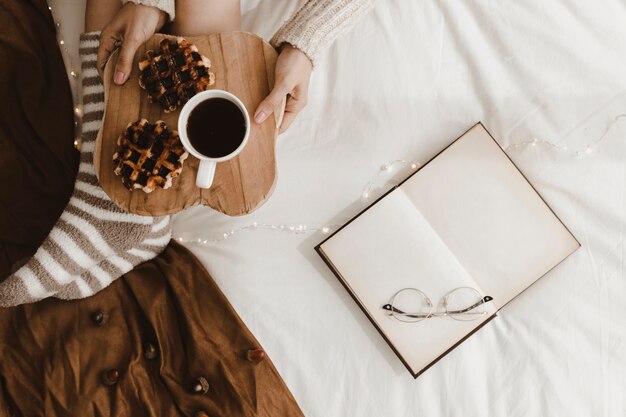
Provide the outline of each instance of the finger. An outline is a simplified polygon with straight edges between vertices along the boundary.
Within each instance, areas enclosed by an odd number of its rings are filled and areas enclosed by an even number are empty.
[[[131,33],[124,37],[118,59],[115,69],[114,82],[119,85],[123,84],[128,78],[130,74],[135,54],[142,42],[139,38]]]
[[[288,96],[285,96],[281,102],[278,109],[274,111],[274,118],[276,123],[274,127],[279,128],[282,123],[283,118],[285,113],[287,100]],[[275,112],[278,111],[278,114]]]
[[[290,89],[287,84],[283,83],[277,83],[273,89],[267,97],[260,103],[255,112],[254,119],[256,123],[260,123],[264,122],[269,115],[273,113],[276,108],[280,105],[282,101],[289,92]]]
[[[116,47],[116,43],[118,40],[113,36],[104,32],[101,34],[99,46],[97,54],[97,69],[102,79],[102,73],[110,55]]]
[[[284,132],[292,123],[295,119],[297,115],[304,107],[303,100],[299,100],[295,97],[289,94],[287,99],[284,114],[281,123],[279,127],[279,134]]]
[[[308,99],[307,95],[298,92],[293,94],[289,94],[286,104],[286,111],[293,112],[297,113],[306,107]]]
[[[298,97],[290,94],[288,97],[285,108],[285,112],[281,123],[279,133],[283,133],[291,124],[296,117],[298,113],[306,107],[307,101],[307,95],[305,94]]]
[[[298,112],[285,112],[284,116],[283,117],[282,122],[279,129],[279,134],[281,134],[285,132],[296,118]]]

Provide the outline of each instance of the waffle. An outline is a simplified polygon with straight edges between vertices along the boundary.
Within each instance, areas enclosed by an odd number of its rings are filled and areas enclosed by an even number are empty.
[[[177,132],[169,130],[163,121],[158,121],[154,124],[149,123],[146,119],[130,123],[118,138],[116,151],[113,157],[115,175],[121,176],[123,184],[130,190],[141,188],[147,194],[159,187],[166,189],[172,187],[172,180],[179,175],[183,167],[183,161],[188,157],[188,153],[183,147]]]
[[[172,112],[185,103],[197,93],[206,90],[215,83],[215,76],[210,70],[210,60],[199,54],[197,48],[181,36],[173,40],[165,39],[161,41],[158,49],[145,51],[146,60],[139,62],[140,75],[139,80],[140,87],[147,90],[149,101],[159,103],[166,113]]]

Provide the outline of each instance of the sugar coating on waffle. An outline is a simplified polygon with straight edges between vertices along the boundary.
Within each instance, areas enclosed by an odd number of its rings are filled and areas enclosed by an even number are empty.
[[[148,50],[145,54],[146,59],[139,62],[140,75],[139,80],[140,87],[148,91],[149,101],[159,103],[166,113],[172,112],[185,103],[197,93],[206,90],[215,83],[215,75],[210,70],[210,60],[199,53],[197,47],[181,37],[174,39],[162,39],[157,50]]]
[[[115,175],[119,175],[127,190],[141,189],[148,194],[159,187],[166,189],[172,187],[172,180],[179,175],[182,170],[184,161],[189,155],[182,145],[177,132],[169,130],[164,122],[160,120],[153,124],[149,123],[145,118],[141,120],[129,123],[127,127],[118,138],[116,151],[113,157]]]

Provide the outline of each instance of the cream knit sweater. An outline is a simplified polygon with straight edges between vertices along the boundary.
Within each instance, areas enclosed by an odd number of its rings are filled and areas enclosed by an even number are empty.
[[[299,10],[296,14],[285,22],[271,39],[270,44],[276,48],[280,47],[283,43],[288,43],[304,52],[315,65],[319,53],[332,44],[337,37],[355,25],[359,18],[364,15],[373,7],[375,0],[308,0]]]
[[[320,52],[328,46],[341,34],[345,32],[355,24],[359,17],[365,14],[374,4],[376,0],[308,0],[298,11],[297,13],[285,22],[271,39],[270,44],[276,48],[280,47],[283,43],[288,43],[304,52],[314,64]],[[123,3],[130,2],[156,7],[166,12],[172,21],[175,17],[175,0],[122,0]]]

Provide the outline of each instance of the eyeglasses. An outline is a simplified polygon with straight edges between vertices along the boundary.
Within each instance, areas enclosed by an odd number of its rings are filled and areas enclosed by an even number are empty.
[[[442,297],[436,310],[433,309],[433,305],[429,297],[421,291],[415,288],[404,288],[395,293],[391,298],[388,304],[383,305],[382,309],[386,310],[388,315],[402,322],[417,322],[428,318],[437,317],[449,317],[456,320],[463,321],[468,321],[475,320],[487,314],[485,310],[485,304],[493,300],[491,296],[482,296],[476,289],[469,287],[459,287],[448,292]]]

